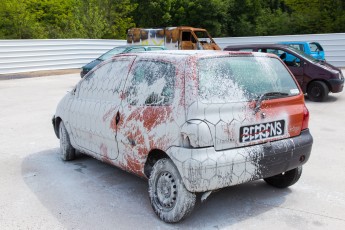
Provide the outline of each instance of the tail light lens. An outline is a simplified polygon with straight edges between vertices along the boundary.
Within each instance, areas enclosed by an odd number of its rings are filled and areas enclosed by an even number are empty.
[[[306,106],[304,104],[303,115],[302,130],[307,129],[309,124],[309,112]]]

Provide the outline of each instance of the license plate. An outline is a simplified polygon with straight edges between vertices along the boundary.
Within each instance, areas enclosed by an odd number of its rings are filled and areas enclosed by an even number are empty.
[[[284,135],[285,125],[285,120],[280,120],[276,121],[258,124],[248,126],[244,126],[240,127],[240,141],[241,143],[253,141],[261,140],[278,136]]]

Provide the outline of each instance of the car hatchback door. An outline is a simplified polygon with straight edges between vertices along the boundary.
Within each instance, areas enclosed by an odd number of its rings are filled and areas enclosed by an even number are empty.
[[[214,141],[214,146],[216,150],[221,150],[256,144],[298,135],[301,130],[301,126],[300,119],[295,119],[303,115],[303,98],[298,87],[290,74],[277,58],[266,57],[237,56],[233,57],[226,57],[214,59],[201,59],[198,64],[199,74],[199,101],[190,106],[187,119],[201,119],[209,125]]]

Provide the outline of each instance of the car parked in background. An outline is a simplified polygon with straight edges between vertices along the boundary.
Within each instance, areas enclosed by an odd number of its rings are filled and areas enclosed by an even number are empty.
[[[122,53],[130,53],[146,51],[163,50],[167,49],[163,46],[151,46],[131,45],[126,45],[124,46],[119,46],[112,49],[108,51],[96,59],[87,64],[83,66],[80,74],[82,79],[92,68],[93,68],[100,63],[108,59],[109,59],[115,55]]]
[[[323,47],[319,44],[321,43],[315,42],[297,41],[288,41],[284,42],[279,42],[279,44],[283,44],[288,45],[305,53],[312,56],[317,59],[321,60],[325,60],[325,53]]]
[[[307,54],[290,46],[279,44],[248,44],[246,45],[234,45],[228,46],[223,50],[234,51],[240,51],[261,52],[274,54],[281,58],[295,76],[304,93],[307,93],[309,99],[313,101],[324,101],[330,92],[335,93],[342,92],[344,85],[344,77],[341,70],[328,63],[325,61],[318,60]]]
[[[56,135],[60,140],[60,153],[63,160],[74,160],[76,149],[102,161],[148,179],[149,196],[152,207],[157,216],[166,222],[178,222],[192,211],[196,201],[196,193],[204,193],[203,198],[207,197],[211,192],[226,187],[260,179],[275,187],[284,188],[292,185],[298,181],[302,172],[302,165],[307,162],[311,153],[313,140],[308,128],[309,114],[304,102],[304,96],[294,77],[276,55],[244,52],[200,51],[167,51],[143,52],[118,55],[100,64],[92,70],[59,103],[52,121]]]

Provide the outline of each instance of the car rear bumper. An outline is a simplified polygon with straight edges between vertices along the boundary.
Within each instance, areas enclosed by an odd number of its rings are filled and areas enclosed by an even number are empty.
[[[331,86],[331,90],[330,91],[334,93],[337,93],[342,91],[344,87],[344,78],[340,79],[330,79],[329,82]]]
[[[190,149],[179,147],[173,147],[169,149],[168,154],[175,164],[180,174],[187,189],[191,192],[204,192],[243,183],[276,175],[295,168],[305,163],[309,158],[311,152],[313,140],[309,130],[303,130],[299,136],[282,140],[252,146],[220,151],[215,151],[213,147],[194,149]]]

